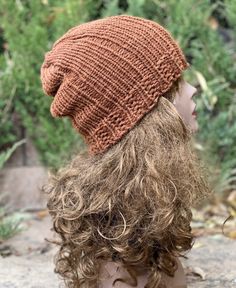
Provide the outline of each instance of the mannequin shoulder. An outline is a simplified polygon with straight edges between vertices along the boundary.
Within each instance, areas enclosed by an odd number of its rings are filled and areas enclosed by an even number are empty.
[[[182,264],[179,259],[178,257],[177,260],[178,267],[175,273],[174,277],[170,277],[165,274],[163,274],[163,279],[165,279],[165,281],[167,288],[187,288],[187,284],[185,275],[184,270]]]
[[[121,264],[116,262],[106,261],[108,262],[102,262],[101,266],[100,267],[100,284],[99,288],[110,288],[114,287],[119,288],[129,288],[134,287],[127,284],[120,281],[116,282],[115,286],[112,286],[113,281],[117,279],[118,278],[130,278],[130,276],[127,270],[123,268]],[[138,286],[137,284],[136,288],[143,288],[147,282],[148,273],[143,273],[142,274],[137,276]]]
[[[100,283],[99,288],[110,288],[114,287],[119,288],[129,288],[134,287],[122,282],[119,282],[121,281],[116,282],[115,286],[112,286],[113,281],[118,278],[130,278],[130,276],[128,272],[124,269],[120,263],[108,261],[107,262],[103,261],[100,266],[100,278],[99,276]],[[181,263],[179,259],[177,259],[178,267],[174,277],[168,277],[167,275],[163,275],[167,288],[186,288],[187,286],[183,268]],[[144,288],[147,282],[148,276],[148,272],[144,271],[145,272],[141,273],[137,276],[137,280],[138,282],[136,288]]]

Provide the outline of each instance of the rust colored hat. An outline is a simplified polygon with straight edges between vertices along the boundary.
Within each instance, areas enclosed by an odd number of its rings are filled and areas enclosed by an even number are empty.
[[[50,111],[53,117],[60,117],[67,116],[71,118],[73,126],[83,137],[89,147],[89,151],[92,155],[103,152],[117,142],[148,112],[154,107],[160,96],[168,90],[176,79],[180,77],[183,70],[189,66],[182,51],[169,32],[156,22],[138,17],[126,15],[118,15],[96,20],[81,24],[70,29],[54,43],[51,51],[47,52],[41,70],[41,80],[43,89],[46,94],[54,97],[51,106]]]

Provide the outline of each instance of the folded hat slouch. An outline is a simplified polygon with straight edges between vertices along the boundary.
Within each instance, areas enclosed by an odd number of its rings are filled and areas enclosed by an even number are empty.
[[[50,111],[53,117],[62,117],[67,116],[71,118],[73,127],[81,134],[89,148],[89,154],[93,155],[103,152],[116,143],[148,112],[153,108],[158,101],[159,97],[169,90],[175,80],[181,76],[182,71],[189,66],[181,49],[169,32],[156,22],[139,17],[126,15],[119,15],[96,20],[81,24],[70,29],[54,43],[51,51],[45,53],[44,61],[41,67],[41,81],[44,92],[48,95],[54,97],[50,107]]]

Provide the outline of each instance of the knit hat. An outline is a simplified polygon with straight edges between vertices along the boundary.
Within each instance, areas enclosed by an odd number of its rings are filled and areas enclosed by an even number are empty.
[[[41,80],[43,89],[46,94],[54,97],[51,106],[50,111],[53,117],[69,116],[72,121],[72,125],[83,137],[89,148],[89,154],[95,154],[103,152],[116,143],[148,112],[154,107],[160,96],[170,89],[174,81],[181,76],[182,71],[189,66],[182,51],[169,32],[160,25],[153,21],[139,17],[124,15],[118,15],[96,20],[81,24],[70,29],[54,43],[51,51],[47,52],[41,70]]]

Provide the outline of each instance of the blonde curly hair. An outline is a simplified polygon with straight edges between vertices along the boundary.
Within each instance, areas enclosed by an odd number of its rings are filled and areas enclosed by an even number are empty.
[[[185,124],[172,103],[175,93],[179,87],[182,75],[173,85],[169,91],[159,99],[158,104],[148,113],[115,145],[102,154],[91,156],[85,150],[75,157],[67,165],[51,175],[47,184],[43,187],[43,191],[48,194],[48,201],[47,206],[53,221],[53,228],[59,237],[59,241],[49,240],[61,247],[55,256],[55,272],[60,274],[63,278],[67,287],[73,288],[82,287],[99,287],[99,268],[103,260],[120,262],[130,275],[132,279],[116,279],[113,284],[117,281],[122,281],[134,287],[137,285],[137,271],[145,267],[149,272],[146,288],[166,287],[162,277],[162,272],[173,277],[177,268],[176,257],[185,255],[183,253],[191,248],[193,239],[190,224],[192,216],[190,208],[209,193],[209,189],[202,165],[192,148],[191,133]]]

